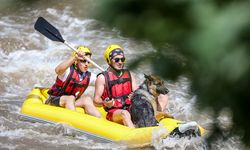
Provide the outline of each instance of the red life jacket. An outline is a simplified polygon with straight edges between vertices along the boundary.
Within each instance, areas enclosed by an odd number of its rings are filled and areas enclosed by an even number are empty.
[[[123,70],[123,73],[119,78],[110,67],[107,71],[102,72],[105,78],[105,86],[103,94],[101,98],[104,100],[107,98],[112,99],[112,98],[114,99],[114,103],[113,107],[109,108],[108,109],[105,105],[104,107],[106,111],[107,111],[114,108],[123,109],[128,109],[131,103],[130,98],[129,100],[128,96],[132,91],[132,84],[130,72],[127,70]]]
[[[70,67],[70,72],[67,78],[64,82],[62,81],[57,77],[55,84],[49,89],[48,94],[55,96],[69,95],[73,95],[77,98],[79,98],[87,88],[89,84],[91,73],[87,71],[86,73],[85,71],[85,76],[81,81],[79,75],[79,71],[77,71],[73,65],[71,66]]]

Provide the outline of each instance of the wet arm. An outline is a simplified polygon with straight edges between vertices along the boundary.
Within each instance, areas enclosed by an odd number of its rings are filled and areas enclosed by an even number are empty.
[[[163,112],[166,107],[167,107],[168,101],[168,94],[162,95],[164,94],[160,94],[158,97],[158,111],[159,111]]]
[[[105,79],[103,75],[102,74],[98,76],[96,80],[95,87],[94,99],[94,103],[97,105],[102,105],[103,103],[102,99],[101,98],[102,95],[104,91]]]
[[[134,75],[131,73],[132,87],[132,91],[134,91],[139,87],[136,85],[136,81]]]
[[[64,61],[58,65],[55,69],[55,72],[58,74],[56,75],[60,75],[64,74],[67,69],[68,68],[76,61],[76,57],[70,57],[70,59],[69,59],[65,61]]]

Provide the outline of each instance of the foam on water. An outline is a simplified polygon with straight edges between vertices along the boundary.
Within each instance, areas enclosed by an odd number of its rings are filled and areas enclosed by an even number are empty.
[[[113,28],[109,28],[98,21],[91,18],[84,13],[84,9],[78,12],[79,4],[87,5],[92,2],[86,0],[70,2],[63,0],[59,2],[44,3],[40,1],[39,5],[28,6],[16,11],[17,13],[11,12],[7,15],[0,14],[0,94],[0,148],[15,149],[81,149],[128,149],[125,146],[107,143],[99,143],[82,135],[76,134],[67,127],[61,124],[56,125],[26,122],[19,119],[21,105],[30,90],[36,85],[46,87],[50,87],[54,81],[56,76],[54,69],[60,62],[68,58],[71,54],[71,50],[61,43],[51,41],[33,29],[33,26],[38,16],[42,16],[58,28],[65,40],[66,40],[74,46],[83,45],[90,47],[93,53],[93,60],[99,64],[103,69],[107,67],[103,58],[103,54],[106,47],[110,44],[114,43],[121,44],[125,50],[128,63],[132,59],[145,54],[145,52],[154,52],[152,45],[145,41],[137,41],[121,36],[118,29]],[[187,121],[197,121],[201,126],[208,127],[211,123],[211,116],[209,110],[201,112],[197,110],[195,106],[196,96],[190,92],[190,83],[188,79],[184,77],[180,77],[176,82],[168,81],[167,85],[170,91],[169,96],[169,104],[166,110],[173,114],[175,118]],[[181,139],[168,138],[160,141],[156,136],[165,131],[159,130],[153,133],[154,139],[151,145],[144,149],[207,149],[207,146],[203,138]],[[214,145],[215,149],[241,149],[242,145],[239,137],[232,137],[226,141],[219,140]],[[143,64],[143,66],[134,70],[138,85],[144,80],[143,73],[151,73],[151,66],[148,64]],[[227,122],[230,127],[230,112],[225,111],[219,119],[223,122]],[[101,71],[92,66],[91,71],[97,74]],[[94,88],[89,88],[87,92],[93,95]]]

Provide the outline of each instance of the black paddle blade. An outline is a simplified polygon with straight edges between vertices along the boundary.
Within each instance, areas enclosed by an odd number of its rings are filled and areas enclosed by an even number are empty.
[[[35,29],[45,36],[53,41],[63,42],[63,44],[65,40],[62,37],[59,31],[52,25],[42,17],[39,17],[36,22],[34,26]]]

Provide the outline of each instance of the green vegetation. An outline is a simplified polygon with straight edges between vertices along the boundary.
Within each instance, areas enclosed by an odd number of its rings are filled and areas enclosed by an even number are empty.
[[[99,8],[95,9],[97,19],[103,21],[112,27],[118,28],[124,36],[133,37],[151,42],[157,51],[153,54],[149,54],[143,57],[154,66],[154,72],[166,79],[176,80],[179,75],[185,75],[190,78],[192,85],[192,91],[197,97],[197,105],[201,108],[213,108],[214,127],[211,136],[207,139],[211,141],[218,136],[226,138],[231,134],[240,134],[246,145],[250,146],[250,122],[248,114],[250,114],[250,95],[249,93],[250,85],[250,15],[249,11],[250,5],[250,1],[236,0],[205,0],[159,0],[155,1],[145,0],[128,0],[124,1],[110,0],[100,2]],[[233,125],[227,129],[222,129],[219,125],[217,118],[221,112],[221,110],[231,110]],[[140,62],[141,58],[133,62],[131,66],[136,67]]]

